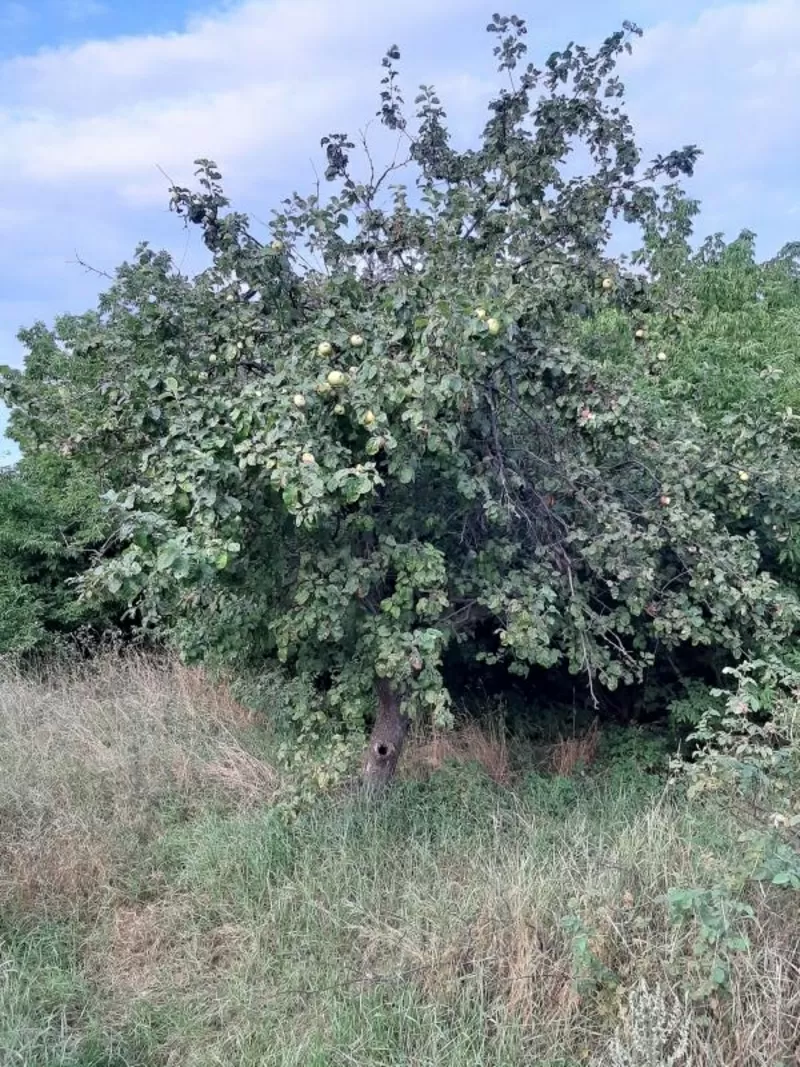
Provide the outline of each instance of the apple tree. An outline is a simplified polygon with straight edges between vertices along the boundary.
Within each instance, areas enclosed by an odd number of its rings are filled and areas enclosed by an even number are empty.
[[[411,719],[449,720],[446,660],[456,648],[477,664],[501,664],[524,677],[535,667],[567,669],[585,681],[587,699],[636,679],[679,646],[706,646],[731,657],[781,641],[797,623],[796,599],[769,574],[758,539],[737,525],[759,486],[758,440],[731,443],[707,432],[692,412],[636,389],[625,369],[576,345],[577,326],[612,305],[623,310],[630,343],[637,343],[637,276],[612,259],[607,248],[614,224],[647,228],[665,209],[665,189],[692,170],[699,152],[691,146],[642,162],[615,65],[639,31],[628,23],[593,52],[572,43],[538,67],[527,61],[524,20],[495,16],[489,26],[503,83],[474,148],[453,148],[443,103],[432,86],[422,86],[408,115],[400,86],[396,47],[384,56],[378,145],[336,133],[323,138],[326,184],[278,206],[265,239],[227,202],[215,163],[199,160],[196,188],[173,187],[171,205],[189,226],[199,227],[210,256],[210,267],[189,281],[144,247],[118,274],[91,329],[91,354],[107,373],[76,447],[137,460],[106,498],[117,532],[113,553],[98,563],[83,587],[87,598],[108,590],[134,607],[144,626],[168,632],[188,656],[249,667],[278,662],[311,686],[316,698],[297,712],[301,734],[314,738],[329,722],[351,736],[372,724],[363,773],[373,783],[391,778]]]

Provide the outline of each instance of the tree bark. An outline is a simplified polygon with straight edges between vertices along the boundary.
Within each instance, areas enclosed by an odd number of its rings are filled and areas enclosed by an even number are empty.
[[[394,775],[410,725],[410,720],[402,711],[400,700],[387,679],[378,679],[376,686],[378,702],[378,712],[372,731],[362,770],[362,781],[369,790],[379,790],[387,786]]]

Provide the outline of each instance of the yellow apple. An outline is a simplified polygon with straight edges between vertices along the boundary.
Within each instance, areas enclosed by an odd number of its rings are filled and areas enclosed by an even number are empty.
[[[747,471],[741,470],[738,475],[740,480],[744,482],[749,480],[749,474]]]
[[[337,388],[343,386],[346,379],[344,373],[337,370],[332,370],[327,376],[327,383],[333,388]]]
[[[294,405],[298,408],[304,408],[306,405],[306,400],[304,395],[300,393],[294,394],[293,401]]]
[[[602,282],[602,289],[609,292],[613,287],[613,281],[610,277],[605,277]]]
[[[331,343],[327,341],[322,341],[318,346],[318,355],[323,358],[327,358],[332,354],[333,350]]]
[[[636,330],[634,335],[637,340],[643,340],[646,336],[645,330],[640,328]]]
[[[375,421],[375,417],[374,413],[370,410],[368,410],[363,417],[363,421],[364,425],[368,426],[372,425]]]
[[[490,334],[495,335],[499,334],[501,329],[501,325],[499,321],[495,318],[489,318],[487,321],[487,328]]]
[[[353,334],[350,338],[350,342],[351,346],[355,348],[361,348],[364,344],[364,339],[361,335],[357,334]]]
[[[274,252],[279,253],[283,251],[284,247],[283,242],[279,241],[280,240],[276,240],[271,243],[271,248]]]

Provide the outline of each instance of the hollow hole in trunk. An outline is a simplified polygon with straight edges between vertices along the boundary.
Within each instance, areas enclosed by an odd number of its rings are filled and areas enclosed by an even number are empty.
[[[389,749],[386,744],[381,743],[376,746],[377,755],[380,757],[384,757],[388,755]]]

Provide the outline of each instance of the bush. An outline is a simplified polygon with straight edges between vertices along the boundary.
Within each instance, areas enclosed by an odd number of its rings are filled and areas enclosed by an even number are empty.
[[[120,619],[124,607],[109,596],[93,604],[80,601],[75,587],[70,584],[90,567],[94,553],[100,550],[110,528],[100,504],[100,483],[89,472],[55,456],[25,457],[17,469],[0,472],[0,653],[24,653],[50,647],[60,638],[81,628],[99,632]]]
[[[689,738],[699,746],[690,765],[676,765],[679,772],[688,775],[692,796],[713,796],[734,809],[748,830],[743,836],[746,860],[755,878],[800,890],[800,672],[796,667],[776,659],[746,662],[728,671],[734,683],[733,691],[713,690],[712,696],[723,702],[710,705]]]

